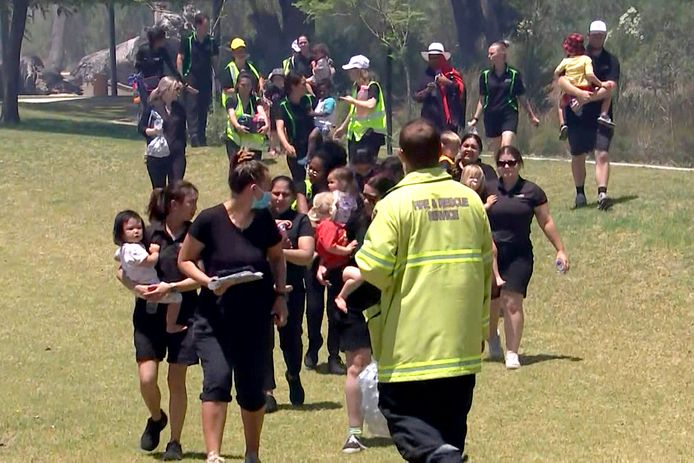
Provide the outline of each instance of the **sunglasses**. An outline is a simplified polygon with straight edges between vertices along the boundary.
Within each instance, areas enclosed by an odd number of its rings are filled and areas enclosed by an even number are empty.
[[[502,160],[496,162],[497,167],[515,167],[519,164],[517,160],[505,160],[501,161]]]

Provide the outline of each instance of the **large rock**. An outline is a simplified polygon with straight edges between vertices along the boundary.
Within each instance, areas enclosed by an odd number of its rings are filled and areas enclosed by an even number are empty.
[[[65,80],[61,74],[56,72],[45,69],[42,60],[35,56],[22,56],[20,59],[20,94],[29,95],[43,95],[65,93],[82,94],[82,89],[71,80]]]
[[[78,82],[85,83],[94,81],[94,75],[101,74],[111,76],[109,49],[103,49],[82,58],[72,73]],[[146,32],[139,37],[132,38],[116,46],[117,77],[119,82],[127,84],[128,78],[135,71],[135,57],[140,46],[146,43]],[[157,24],[167,30],[167,48],[174,64],[179,45],[181,34],[185,27],[186,21],[183,16],[164,12]]]

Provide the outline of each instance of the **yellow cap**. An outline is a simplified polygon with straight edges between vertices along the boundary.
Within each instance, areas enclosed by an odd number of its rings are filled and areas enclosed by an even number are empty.
[[[235,38],[231,41],[230,46],[231,50],[235,50],[239,48],[245,48],[246,44],[244,40],[240,38]]]

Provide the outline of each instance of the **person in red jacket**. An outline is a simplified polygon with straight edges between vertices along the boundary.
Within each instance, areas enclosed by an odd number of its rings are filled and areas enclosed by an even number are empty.
[[[459,134],[464,127],[465,123],[466,100],[467,96],[465,86],[461,74],[451,66],[449,61],[451,54],[445,50],[443,44],[434,42],[429,47],[427,51],[421,52],[422,57],[429,63],[421,82],[415,91],[413,98],[417,103],[422,103],[421,117],[429,121],[441,132],[449,130]]]

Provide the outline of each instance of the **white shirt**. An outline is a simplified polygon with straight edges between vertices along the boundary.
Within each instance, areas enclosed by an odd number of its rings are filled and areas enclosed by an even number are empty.
[[[120,248],[116,250],[114,257],[119,260],[123,271],[126,277],[132,281],[141,284],[157,284],[160,282],[156,270],[152,267],[147,266],[142,264],[149,254],[142,243],[124,243]]]

